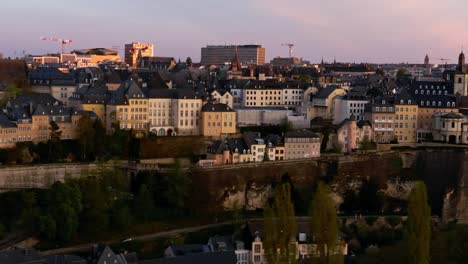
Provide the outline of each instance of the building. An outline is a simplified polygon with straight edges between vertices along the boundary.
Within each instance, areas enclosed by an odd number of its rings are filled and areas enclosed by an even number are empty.
[[[299,131],[295,132],[290,132],[286,133],[284,141],[285,157],[283,158],[287,160],[296,159],[304,159],[311,158],[320,157],[320,150],[321,142],[320,137],[311,132],[305,131]]]
[[[369,100],[364,97],[354,97],[349,95],[335,96],[334,101],[333,124],[338,124],[344,120],[349,118],[353,115],[357,121],[364,119],[363,114],[364,116],[365,105],[369,103]]]
[[[458,61],[458,65],[457,65],[454,77],[454,93],[455,95],[466,96],[468,95],[468,75],[467,70],[465,66],[465,56],[463,52],[463,50],[459,55]]]
[[[231,108],[227,105],[222,103],[210,103],[212,102],[204,104],[201,110],[201,135],[204,136],[219,137],[227,135],[236,133],[236,112]]]
[[[76,90],[77,89],[77,85],[74,79],[63,79],[61,80],[52,80],[50,83],[50,94],[56,99],[61,102],[66,106],[69,105],[69,99]]]
[[[265,137],[266,150],[267,148],[266,153],[265,160],[270,161],[280,160],[284,160],[285,158],[285,149],[282,138],[281,137],[277,135],[272,134]]]
[[[305,62],[304,62],[303,58],[293,57],[284,58],[280,57],[275,57],[277,58],[273,58],[270,62],[271,65],[278,66],[288,66],[303,65],[307,63]]]
[[[265,64],[266,60],[266,50],[260,45],[238,45],[240,46],[232,45],[209,45],[202,48],[201,51],[201,65],[224,65],[231,62],[234,58],[237,52],[238,56],[238,61],[242,64],[252,64],[261,65]]]
[[[304,92],[308,87],[304,85],[304,83],[292,81],[290,82],[282,82],[267,80],[269,81],[250,81],[242,90],[242,107],[290,107],[292,108],[301,106],[304,99]]]
[[[320,117],[324,119],[333,119],[335,111],[335,102],[334,98],[338,96],[342,96],[346,94],[345,90],[339,87],[335,86],[328,86],[323,88],[322,88],[315,94],[311,94],[310,97],[304,99],[304,103],[302,109],[303,114],[305,115],[308,123],[313,119],[317,117]]]
[[[417,143],[417,126],[418,110],[418,106],[416,102],[410,95],[407,90],[403,88],[398,93],[395,97],[394,101],[395,113],[395,122],[394,133],[399,143]]]
[[[211,93],[211,97],[214,102],[216,103],[220,103],[225,104],[231,108],[233,108],[233,97],[229,91],[222,89],[216,89]]]
[[[459,113],[436,113],[433,118],[434,120],[434,126],[432,130],[434,140],[452,144],[468,144],[468,117],[465,116]]]
[[[389,143],[395,140],[394,128],[395,118],[395,107],[391,104],[389,99],[380,97],[376,98],[374,102],[366,105],[365,116],[365,120],[370,121],[373,129],[373,136],[372,140],[378,143]]]
[[[153,44],[136,42],[133,42],[129,44],[125,44],[125,49],[124,53],[125,57],[125,63],[129,65],[131,67],[136,67],[137,65],[137,60],[142,58],[145,57],[153,57],[154,55],[154,49]]]
[[[72,53],[77,55],[76,59],[79,66],[93,66],[100,63],[108,61],[113,62],[120,62],[121,58],[116,50],[109,49],[105,48],[92,48],[90,49],[73,50]]]
[[[240,127],[252,126],[271,125],[278,125],[287,120],[288,116],[293,115],[293,111],[285,108],[279,107],[249,107],[247,108],[236,108],[235,110],[237,114],[237,126]]]
[[[337,144],[342,147],[342,152],[349,153],[353,152],[359,148],[359,143],[365,139],[370,140],[373,138],[373,131],[371,125],[369,121],[362,120],[358,121],[352,115],[351,118],[343,120],[338,126],[336,131],[337,137]]]

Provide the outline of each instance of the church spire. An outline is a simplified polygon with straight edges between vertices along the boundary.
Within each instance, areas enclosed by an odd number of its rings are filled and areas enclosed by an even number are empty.
[[[465,71],[465,56],[463,51],[463,47],[459,55],[457,68],[457,72],[462,73],[466,72]]]

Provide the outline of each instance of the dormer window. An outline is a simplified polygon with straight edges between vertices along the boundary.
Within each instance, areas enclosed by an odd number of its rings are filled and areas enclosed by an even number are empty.
[[[408,104],[411,104],[412,103],[411,100],[408,100]]]
[[[452,102],[452,107],[455,107],[455,102]]]
[[[400,100],[400,103],[401,105],[404,104],[404,100]]]
[[[424,106],[424,101],[422,101],[420,102],[421,106]]]
[[[418,94],[418,90],[415,90],[415,94]]]

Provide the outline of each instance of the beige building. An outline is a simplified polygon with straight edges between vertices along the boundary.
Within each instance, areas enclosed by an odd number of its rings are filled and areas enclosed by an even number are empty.
[[[237,133],[236,132],[236,112],[231,109],[228,105],[221,103],[206,103],[201,110],[201,136],[219,137]]]
[[[468,118],[460,113],[438,113],[434,115],[434,126],[432,131],[434,140],[452,144],[468,144]]]
[[[333,119],[336,106],[335,105],[335,97],[344,95],[347,93],[344,89],[334,86],[330,86],[323,88],[319,89],[317,93],[307,98],[305,98],[303,106],[302,112],[306,117],[308,123],[316,117],[320,117],[324,119]]]
[[[284,141],[285,155],[285,160],[298,159],[304,159],[311,158],[320,157],[320,148],[321,142],[320,137],[310,132],[299,131],[297,132],[290,132],[286,133]]]
[[[260,81],[253,81],[246,85],[242,91],[242,101],[241,106],[244,107],[297,107],[301,105],[304,99],[304,91],[307,89],[299,83],[295,82]]]
[[[136,42],[133,42],[129,44],[125,44],[125,63],[129,65],[131,67],[136,67],[138,58],[149,57],[153,57],[154,55],[154,48],[153,44]]]
[[[212,101],[216,103],[220,103],[225,104],[231,108],[232,110],[233,106],[233,97],[230,92],[229,92],[225,90],[217,89],[218,90],[214,90],[211,94]]]

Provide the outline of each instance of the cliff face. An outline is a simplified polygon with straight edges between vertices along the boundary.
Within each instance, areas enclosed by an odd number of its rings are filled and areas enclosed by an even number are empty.
[[[315,185],[320,179],[329,182],[333,188],[335,200],[339,204],[343,202],[345,192],[359,192],[363,181],[371,181],[375,183],[384,199],[400,202],[400,206],[392,207],[394,211],[403,210],[408,196],[415,180],[423,180],[427,185],[432,213],[443,216],[445,220],[468,218],[464,186],[468,187],[468,157],[462,149],[420,149],[346,156],[342,157],[325,157],[315,161],[304,161],[292,163],[268,163],[250,164],[243,166],[233,166],[220,169],[195,169],[190,172],[194,186],[194,194],[190,201],[193,207],[208,211],[230,210],[237,208],[244,208],[250,210],[262,208],[270,195],[273,187],[281,181],[290,181],[293,187],[303,201],[307,202],[311,197]],[[466,172],[467,177],[463,177]]]

